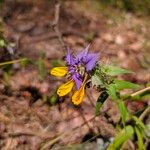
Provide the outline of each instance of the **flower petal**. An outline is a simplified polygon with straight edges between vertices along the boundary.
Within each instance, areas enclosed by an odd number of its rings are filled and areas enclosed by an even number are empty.
[[[68,65],[74,65],[75,63],[75,61],[72,54],[71,53],[69,49],[68,48],[68,52],[66,57],[66,61]]]
[[[76,91],[72,97],[72,102],[75,104],[73,105],[78,105],[83,101],[85,90],[85,84],[82,84],[82,85],[78,91]]]
[[[86,57],[88,52],[89,48],[90,45],[88,45],[84,50],[79,53],[78,53],[76,57],[77,61],[80,61]]]
[[[56,67],[54,68],[50,71],[51,76],[52,75],[62,77],[66,75],[68,71],[68,68],[66,67]]]
[[[95,66],[98,58],[98,54],[88,54],[85,61],[86,69],[86,71],[88,71],[92,70]]]
[[[79,89],[81,86],[82,82],[80,78],[78,77],[81,76],[77,73],[75,73],[72,77],[72,78],[74,81],[78,90],[79,90]]]
[[[58,88],[57,93],[59,96],[64,96],[68,94],[72,89],[74,85],[74,82],[71,80],[67,82],[68,83],[63,84]]]

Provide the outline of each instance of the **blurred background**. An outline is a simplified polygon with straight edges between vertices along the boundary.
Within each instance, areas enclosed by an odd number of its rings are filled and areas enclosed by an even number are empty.
[[[70,97],[68,96],[60,99],[55,93],[57,88],[64,80],[50,76],[49,71],[54,66],[64,65],[64,58],[66,51],[66,47],[70,47],[75,53],[80,51],[91,43],[90,50],[91,51],[100,53],[100,61],[109,64],[113,64],[131,70],[136,73],[130,75],[122,76],[120,78],[144,85],[150,84],[150,0],[0,0],[0,92],[0,149],[8,150],[11,149],[29,149],[36,150],[43,146],[46,150],[53,145],[53,149],[63,149],[62,146],[67,145],[64,149],[87,149],[98,150],[101,143],[110,140],[115,134],[114,124],[119,123],[120,116],[113,102],[107,100],[100,116],[93,119],[94,113],[94,105],[99,93],[93,91],[88,91],[83,104],[78,108],[74,107],[70,101]],[[128,105],[131,112],[142,109],[145,103],[133,102]],[[66,136],[54,141],[51,140],[62,133],[71,130],[71,135]],[[83,145],[81,144],[98,134],[99,136],[92,139],[92,142]],[[125,149],[135,149],[134,143],[130,143]],[[92,105],[87,99],[92,99]],[[107,111],[106,117],[103,113]],[[74,146],[69,145],[74,144]]]

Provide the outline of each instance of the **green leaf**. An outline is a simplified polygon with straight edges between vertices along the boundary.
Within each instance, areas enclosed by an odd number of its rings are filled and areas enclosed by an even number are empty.
[[[138,126],[141,130],[143,133],[146,129],[146,127],[142,121],[143,120],[141,120],[137,117],[136,116],[132,116],[132,117],[136,124],[136,126]]]
[[[2,47],[6,46],[6,44],[4,40],[2,39],[0,39],[0,47]]]
[[[92,85],[93,86],[97,86],[97,87],[103,84],[99,76],[95,74],[94,74],[91,79]]]
[[[137,136],[138,142],[138,146],[139,150],[145,150],[145,147],[144,146],[142,133],[141,133],[139,128],[136,126],[135,127],[135,132]]]
[[[103,92],[102,92],[98,98],[98,99],[95,106],[95,115],[99,115],[100,111],[100,109],[105,101],[108,97],[108,93],[105,91]]]
[[[46,71],[44,61],[44,56],[45,58],[44,54],[41,54],[41,55],[38,60],[37,65],[38,63],[38,68],[40,77],[41,78],[39,79],[43,81],[45,77],[46,73]]]
[[[107,89],[107,92],[112,99],[114,100],[118,100],[120,98],[118,98],[116,89],[115,84],[112,84],[108,85],[106,89]]]
[[[128,113],[127,109],[123,101],[119,101],[118,105],[120,113],[121,113],[123,124],[125,128],[125,124]]]
[[[25,59],[25,60],[20,62],[21,67],[24,67],[28,65],[29,63],[29,59]]]
[[[52,105],[58,104],[57,103],[59,99],[59,97],[56,90],[50,97],[47,95],[43,95],[43,101],[48,103]]]
[[[10,74],[12,73],[8,72],[4,72],[3,74],[3,78],[4,82],[8,85],[10,85]]]
[[[123,144],[128,140],[132,138],[134,131],[132,126],[126,126],[126,128],[120,131],[116,137],[115,138],[113,142],[113,143],[108,146],[107,150],[120,150]]]
[[[57,103],[59,98],[59,97],[56,91],[49,99],[49,102],[53,105]]]
[[[121,80],[114,80],[114,83],[117,89],[117,90],[130,89],[136,89],[140,87],[140,85],[132,83],[127,81]]]
[[[52,60],[50,61],[52,62],[50,62],[52,66],[52,67],[65,66],[65,65],[64,61],[56,59]]]
[[[113,66],[106,65],[102,66],[102,68],[103,72],[107,74],[107,75],[114,76],[128,73],[133,73],[131,71],[117,67]]]

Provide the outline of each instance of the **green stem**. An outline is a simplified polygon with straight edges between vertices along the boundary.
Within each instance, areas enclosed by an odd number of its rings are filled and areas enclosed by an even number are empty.
[[[0,66],[9,65],[7,64],[12,64],[20,62],[25,61],[28,59],[26,58],[22,58],[22,59],[10,61],[5,62],[1,63],[0,62]]]

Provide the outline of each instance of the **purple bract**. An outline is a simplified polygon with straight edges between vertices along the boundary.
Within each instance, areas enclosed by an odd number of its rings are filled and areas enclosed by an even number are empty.
[[[84,50],[79,53],[78,53],[76,57],[75,58],[69,50],[68,49],[68,53],[66,57],[66,60],[68,68],[68,73],[74,81],[76,85],[77,89],[79,89],[83,81],[85,73],[89,73],[95,66],[98,58],[98,54],[96,53],[90,53],[90,54],[88,53],[89,47],[88,45]]]

